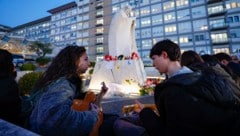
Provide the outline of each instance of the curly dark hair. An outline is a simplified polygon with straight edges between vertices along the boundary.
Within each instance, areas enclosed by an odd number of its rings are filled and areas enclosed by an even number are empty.
[[[11,53],[6,50],[2,49],[0,49],[0,78],[4,78],[9,77],[14,75],[14,66],[12,60],[13,62],[13,58]]]
[[[42,76],[37,83],[34,88],[34,90],[37,90],[48,85],[54,81],[61,77],[65,77],[76,84],[76,78],[79,82],[80,80],[79,73],[77,73],[77,67],[76,63],[81,56],[86,52],[86,49],[84,47],[80,46],[74,46],[70,45],[61,50],[58,54],[52,61],[52,62],[48,68],[43,74]],[[74,78],[75,80],[73,81],[72,79]]]

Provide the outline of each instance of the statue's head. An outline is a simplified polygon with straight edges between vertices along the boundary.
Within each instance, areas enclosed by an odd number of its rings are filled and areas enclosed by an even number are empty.
[[[127,5],[124,7],[124,13],[125,11],[126,15],[130,17],[130,15],[132,11],[132,10],[131,6]]]

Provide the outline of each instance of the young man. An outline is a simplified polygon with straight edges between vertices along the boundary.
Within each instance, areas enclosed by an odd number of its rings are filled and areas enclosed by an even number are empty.
[[[218,135],[232,135],[232,133],[239,133],[240,124],[239,111],[240,107],[231,90],[227,85],[227,81],[220,77],[210,73],[209,76],[203,72],[195,72],[186,67],[182,67],[179,62],[180,56],[180,49],[178,45],[169,40],[164,40],[155,44],[151,50],[150,55],[153,61],[153,64],[158,71],[167,75],[168,79],[156,86],[154,94],[155,103],[158,110],[159,115],[150,109],[145,107],[140,103],[138,103],[142,110],[140,110],[139,115],[144,127],[150,136],[181,135],[189,136]]]

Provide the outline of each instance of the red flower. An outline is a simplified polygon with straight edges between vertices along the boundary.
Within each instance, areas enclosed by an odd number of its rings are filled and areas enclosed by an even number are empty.
[[[108,55],[105,55],[104,58],[104,60],[108,61],[112,60],[112,56]]]
[[[137,53],[135,52],[134,51],[131,55],[131,59],[139,59],[139,57]]]

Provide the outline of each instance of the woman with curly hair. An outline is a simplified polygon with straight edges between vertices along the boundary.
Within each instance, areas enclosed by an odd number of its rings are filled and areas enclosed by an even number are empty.
[[[101,112],[99,107],[97,105],[93,104],[90,105],[90,109],[86,111],[78,111],[71,108],[74,99],[79,98],[83,91],[81,86],[82,82],[80,75],[85,72],[88,68],[90,64],[86,51],[85,47],[75,46],[67,46],[59,52],[59,54],[54,58],[52,62],[48,68],[37,83],[34,88],[35,92],[41,91],[42,93],[34,102],[34,108],[30,116],[29,122],[31,130],[42,135],[75,135],[82,136],[89,135],[91,131],[98,119],[98,114]],[[107,90],[107,88],[102,88],[102,90],[105,89]]]
[[[20,116],[21,112],[21,99],[20,99],[18,86],[15,80],[15,73],[14,66],[12,62],[13,61],[12,54],[6,50],[2,49],[0,49],[0,89],[1,87],[0,96],[0,107],[1,111],[0,114],[0,118],[10,122],[18,125],[22,125],[22,121]]]

